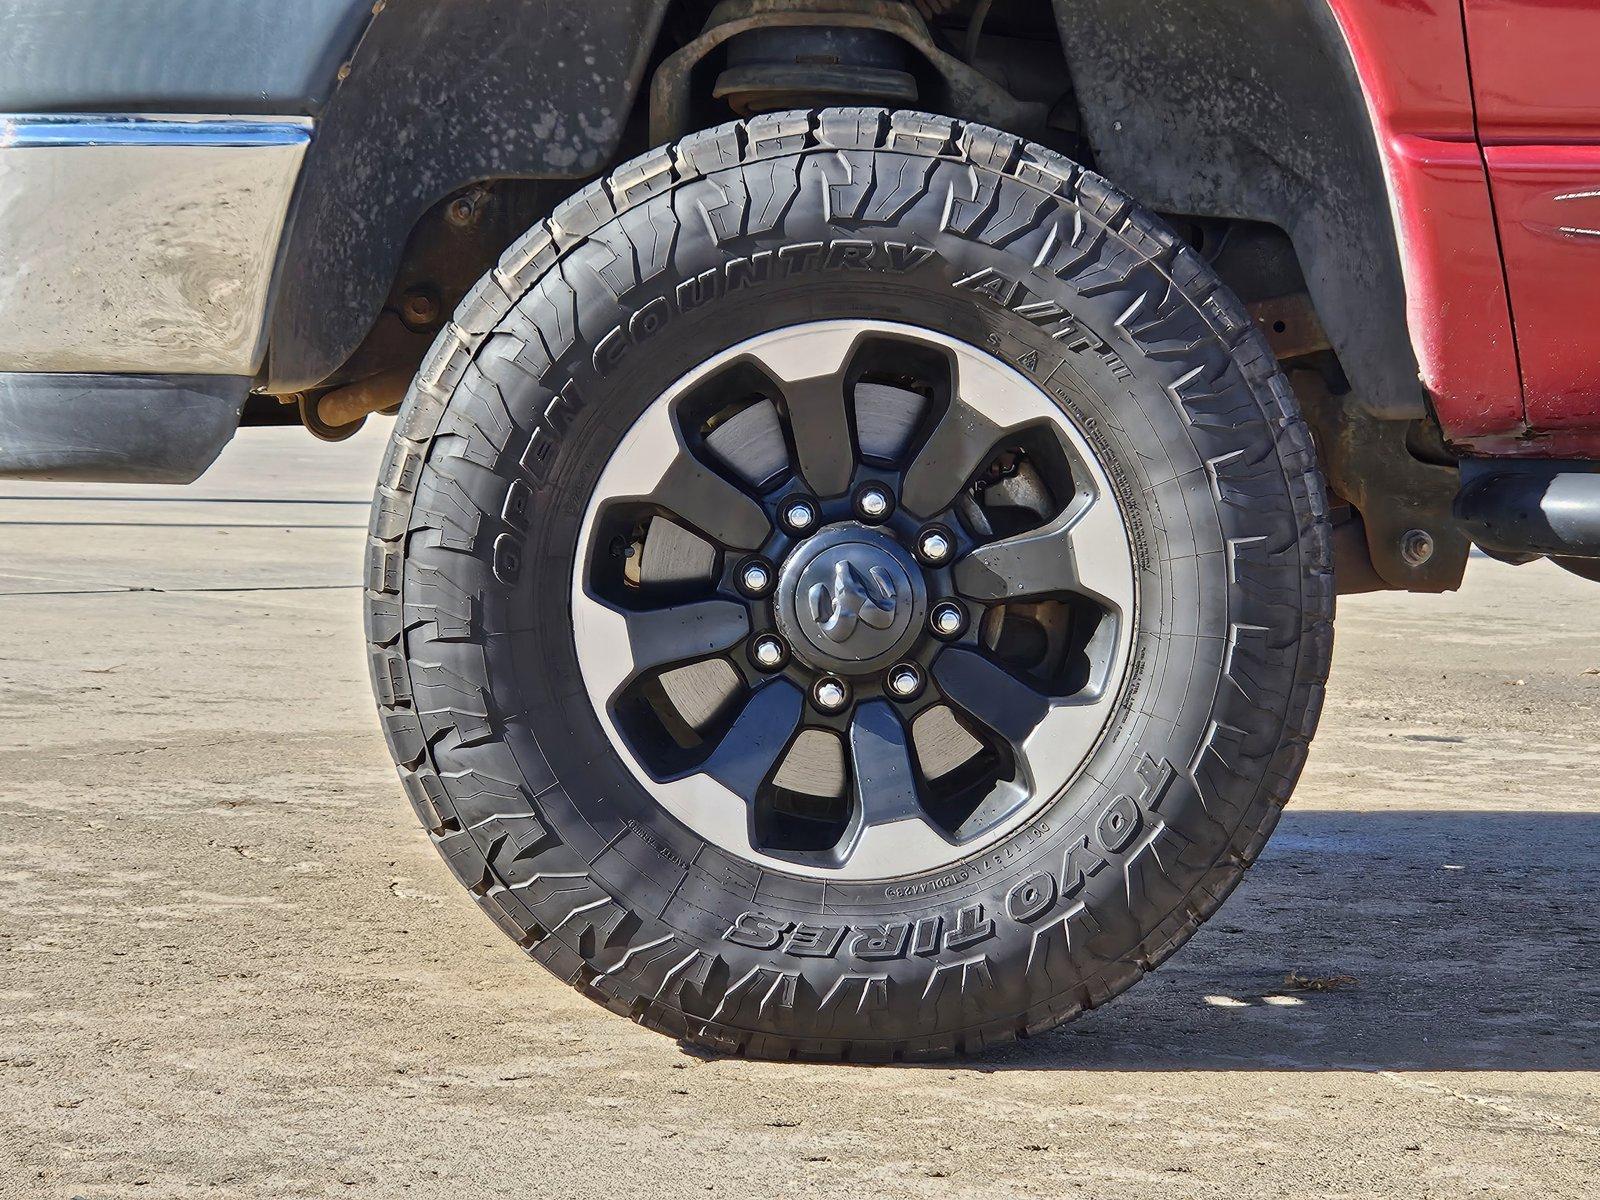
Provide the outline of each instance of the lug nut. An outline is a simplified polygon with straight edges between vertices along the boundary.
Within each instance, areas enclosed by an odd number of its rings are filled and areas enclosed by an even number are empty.
[[[764,670],[775,670],[783,664],[786,656],[786,648],[781,638],[771,634],[762,634],[754,640],[751,647],[751,656],[756,665]]]
[[[904,662],[891,668],[887,677],[887,688],[896,698],[909,699],[917,695],[922,685],[922,674],[914,663]]]
[[[923,531],[917,540],[917,551],[920,558],[928,565],[937,566],[947,561],[953,552],[954,544],[950,535],[941,528],[934,527]]]
[[[740,575],[740,585],[745,592],[752,596],[760,596],[766,593],[772,584],[772,572],[769,566],[764,562],[757,560],[745,564]]]
[[[816,507],[808,499],[785,501],[782,511],[781,519],[788,530],[794,533],[803,533],[809,531],[816,523],[818,516]]]
[[[857,509],[861,516],[870,520],[880,520],[888,514],[892,506],[891,497],[882,487],[870,486],[858,493],[856,503]]]
[[[966,613],[958,603],[951,601],[942,601],[934,606],[930,614],[930,626],[935,634],[943,638],[954,638],[964,630],[966,623]]]
[[[849,692],[845,682],[833,677],[825,677],[816,683],[813,689],[812,696],[815,705],[824,712],[833,713],[843,708],[849,699]]]

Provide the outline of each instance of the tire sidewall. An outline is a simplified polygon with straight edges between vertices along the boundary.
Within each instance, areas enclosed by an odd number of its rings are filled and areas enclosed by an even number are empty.
[[[953,161],[890,163],[891,151],[851,150],[780,157],[760,170],[793,171],[793,193],[771,227],[722,238],[706,213],[753,189],[750,166],[710,173],[621,215],[577,246],[488,334],[451,405],[492,392],[511,421],[484,510],[501,516],[477,542],[492,553],[495,594],[483,602],[487,695],[525,779],[539,780],[538,815],[598,885],[634,914],[631,943],[666,937],[714,961],[719,979],[696,1014],[699,1035],[900,1041],[1023,1018],[1053,1021],[1125,986],[1130,962],[1158,955],[1179,918],[1190,928],[1213,903],[1202,884],[1267,819],[1266,781],[1285,723],[1270,701],[1293,691],[1298,661],[1261,651],[1246,689],[1230,677],[1242,629],[1291,642],[1300,628],[1296,498],[1276,453],[1273,420],[1240,359],[1237,314],[1195,302],[1215,289],[1186,252],[1152,241],[1107,188],[1069,204],[999,173]],[[702,361],[750,337],[799,322],[852,318],[895,321],[939,330],[998,357],[1036,382],[1077,426],[1101,462],[1129,529],[1137,577],[1137,629],[1122,690],[1101,740],[1080,773],[1037,815],[993,846],[945,869],[893,881],[839,884],[757,867],[699,839],[653,801],[617,756],[584,689],[573,642],[570,586],[582,521],[597,478],[630,426],[672,383]],[[917,197],[884,223],[842,219],[827,198],[839,179],[911,170],[927,171]],[[1290,558],[1276,565],[1271,600],[1240,582],[1234,546],[1286,542]],[[715,279],[713,298],[686,304],[683,280]],[[987,207],[967,228],[950,217],[955,197]],[[1221,462],[1247,471],[1248,489],[1232,498]],[[1049,269],[1064,256],[1081,258],[1071,272]]]

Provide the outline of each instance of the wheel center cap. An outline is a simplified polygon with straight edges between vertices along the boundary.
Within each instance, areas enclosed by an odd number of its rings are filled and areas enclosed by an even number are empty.
[[[871,560],[882,558],[863,547],[846,547],[834,557],[831,581],[817,581],[806,589],[805,619],[808,626],[815,625],[826,638],[842,646],[850,643],[862,624],[879,631],[894,628],[901,589],[897,589],[893,569]],[[827,566],[818,562],[807,575],[814,574],[816,566]]]
[[[876,669],[895,657],[920,627],[926,604],[926,592],[919,567],[903,548],[877,531],[849,523],[830,528],[803,542],[787,559],[778,586],[778,620],[798,652],[821,669],[860,672]]]

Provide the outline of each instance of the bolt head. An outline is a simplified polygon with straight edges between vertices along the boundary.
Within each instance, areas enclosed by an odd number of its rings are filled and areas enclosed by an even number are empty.
[[[782,665],[785,657],[785,648],[783,642],[776,635],[766,634],[756,638],[752,645],[752,657],[757,666],[766,670],[773,670]]]
[[[1401,537],[1401,554],[1403,559],[1409,566],[1420,567],[1429,561],[1434,554],[1435,544],[1432,535],[1424,530],[1411,528]]]
[[[966,615],[959,605],[950,601],[944,601],[934,606],[930,616],[930,624],[934,632],[941,637],[955,637],[961,633],[966,623]]]
[[[782,511],[782,520],[786,527],[793,532],[804,532],[809,530],[817,520],[816,508],[808,501],[800,500],[786,503]]]
[[[898,698],[908,699],[919,693],[922,683],[921,671],[913,663],[901,663],[890,669],[886,683],[889,691]]]
[[[423,290],[412,290],[404,297],[402,308],[404,319],[414,325],[427,325],[432,323],[439,317],[439,305],[435,297]]]
[[[938,529],[928,529],[920,535],[917,545],[919,556],[930,565],[938,565],[948,560],[954,549],[953,541],[947,533]]]
[[[878,487],[868,487],[860,493],[857,500],[858,509],[863,516],[870,519],[878,519],[887,515],[891,506],[891,501],[887,492]]]
[[[772,583],[772,570],[763,562],[752,562],[745,565],[740,576],[740,582],[743,589],[751,595],[760,595],[766,592]]]
[[[825,677],[817,682],[813,690],[813,699],[818,708],[826,712],[836,712],[843,708],[849,699],[849,690],[842,680],[831,677]]]
[[[465,226],[473,223],[479,214],[479,206],[472,196],[461,196],[450,203],[446,210],[447,220],[452,224],[458,226]]]

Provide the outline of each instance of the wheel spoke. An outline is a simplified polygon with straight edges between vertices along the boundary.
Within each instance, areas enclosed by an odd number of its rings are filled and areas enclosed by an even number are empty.
[[[970,479],[985,463],[1005,431],[974,408],[959,400],[954,400],[942,415],[905,472],[902,487],[902,505],[911,512],[928,518],[948,508]]]
[[[727,548],[752,549],[764,542],[770,527],[766,515],[760,506],[736,486],[695,459],[686,451],[680,450],[650,493],[650,499],[704,535]]]
[[[728,548],[751,549],[761,545],[771,528],[764,511],[750,496],[694,457],[686,447],[668,404],[653,405],[627,435],[597,484],[597,494],[612,500],[650,500],[705,537]]]
[[[626,611],[593,599],[574,608],[574,636],[588,648],[584,663],[585,680],[592,692],[609,702],[626,685],[651,670],[720,654],[739,644],[749,631],[748,614],[744,606],[731,601],[709,600],[649,611]]]
[[[760,787],[772,774],[798,731],[804,700],[799,690],[785,680],[777,680],[755,691],[709,758],[700,767],[698,772],[712,778],[748,802],[753,802]]]
[[[859,340],[858,330],[848,326],[825,326],[787,331],[767,340],[753,356],[782,388],[798,461],[797,468],[809,488],[819,496],[839,495],[848,488],[855,463],[845,399],[845,369]]]
[[[786,383],[784,387],[786,406],[800,473],[814,494],[822,497],[839,495],[849,488],[855,459],[845,402],[843,377],[833,374]]]
[[[941,692],[949,702],[1001,737],[1020,755],[1029,736],[1044,719],[1050,708],[1050,700],[978,651],[953,648],[940,655],[933,668],[934,677]]]
[[[851,723],[849,744],[853,768],[854,799],[864,825],[879,825],[922,816],[915,771],[912,764],[906,729],[894,711],[884,701],[872,701],[860,707]]]
[[[957,564],[954,577],[957,588],[971,599],[997,601],[1065,592],[1088,595],[1124,613],[1132,602],[1132,581],[1128,569],[1127,539],[1113,501],[1101,496],[1077,512],[1044,527],[978,547]]]
[[[885,701],[872,701],[860,707],[851,723],[849,739],[853,779],[854,815],[851,834],[847,835],[848,856],[852,862],[871,863],[875,872],[892,876],[907,865],[950,850],[951,842],[929,822],[921,805],[907,729],[895,712]]]
[[[626,614],[628,644],[635,677],[671,665],[694,661],[725,652],[740,643],[749,633],[749,616],[744,605],[728,600],[706,600],[669,607]]]
[[[1017,766],[1017,782],[1031,792],[1042,781],[1066,779],[1089,754],[1105,722],[1106,710],[1115,698],[1115,690],[1096,688],[1062,700],[1043,695],[977,651],[955,649],[945,652],[934,665],[934,676],[942,693],[950,703],[1006,741]]]

